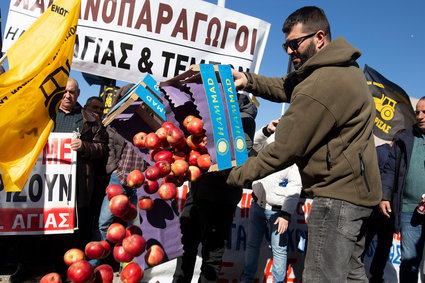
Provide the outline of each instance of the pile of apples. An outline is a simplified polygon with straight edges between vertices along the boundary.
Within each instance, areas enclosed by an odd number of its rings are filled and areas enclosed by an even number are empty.
[[[186,138],[184,133],[181,129],[170,122],[164,122],[158,130],[150,133],[140,132],[133,136],[133,141],[134,145],[140,148],[149,149],[149,156],[154,165],[150,166],[143,172],[136,170],[132,171],[127,177],[127,185],[134,188],[142,187],[147,194],[153,194],[157,192],[161,199],[166,200],[170,200],[175,198],[177,193],[177,187],[181,186],[185,181],[196,181],[204,171],[208,171],[211,165],[211,159],[206,146],[207,144],[205,133],[204,124],[201,119],[192,115],[188,115],[183,121],[183,125],[189,134]],[[138,208],[145,210],[149,210],[153,208],[153,200],[148,196],[144,196],[138,200]],[[157,181],[162,178],[161,184]]]

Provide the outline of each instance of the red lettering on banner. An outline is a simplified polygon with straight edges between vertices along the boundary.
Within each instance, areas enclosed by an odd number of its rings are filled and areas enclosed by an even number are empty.
[[[398,233],[394,233],[393,235],[393,239],[400,241],[401,240],[401,236],[400,232]]]
[[[43,149],[43,164],[71,164],[71,149],[70,145],[71,141],[71,138],[60,139],[58,138],[53,138],[48,141]]]
[[[297,261],[297,258],[288,258],[287,261],[288,266],[287,269],[286,277],[284,281],[285,282],[297,282],[294,271],[291,265],[295,265]]]
[[[16,209],[10,208],[0,209],[0,232],[15,232],[38,231],[51,231],[72,230],[74,227],[74,208],[65,207],[67,208],[32,208]]]
[[[267,282],[268,278],[271,278],[273,281],[273,276],[271,272],[272,267],[273,263],[273,260],[271,259],[270,258],[267,262],[266,267],[264,272],[263,281],[265,283]]]
[[[311,207],[311,203],[309,202],[299,202],[297,205],[296,213],[297,215],[302,217],[301,219],[297,219],[297,223],[300,224],[306,224],[307,222],[306,220],[309,213],[310,213]]]
[[[241,203],[240,212],[241,210],[241,218],[248,218],[249,214],[249,210],[251,202],[252,197],[251,194],[247,193],[243,193],[240,203]]]
[[[187,198],[187,194],[189,190],[187,185],[185,184],[180,187],[178,187],[178,194],[176,198],[177,207],[179,212],[182,212],[184,207],[185,202]]]

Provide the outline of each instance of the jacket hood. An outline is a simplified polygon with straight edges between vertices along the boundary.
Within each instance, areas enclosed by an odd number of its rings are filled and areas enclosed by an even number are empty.
[[[311,74],[315,69],[325,66],[348,66],[354,64],[358,64],[354,61],[361,56],[361,51],[350,44],[342,37],[339,37],[332,41],[319,52],[313,56],[302,65],[300,69],[294,71],[299,80],[300,81]]]

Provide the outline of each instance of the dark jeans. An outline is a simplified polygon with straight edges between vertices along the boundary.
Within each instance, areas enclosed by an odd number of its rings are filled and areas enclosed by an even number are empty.
[[[368,282],[361,258],[364,248],[364,234],[365,222],[372,212],[372,208],[359,206],[345,201],[330,198],[316,197],[313,202],[310,213],[308,217],[308,241],[302,281],[305,282],[332,282],[336,283],[347,282]]]
[[[393,220],[386,217],[380,212],[379,207],[375,207],[370,217],[367,222],[366,235],[366,240],[364,253],[362,258],[364,258],[364,255],[367,251],[371,242],[376,234],[377,238],[377,244],[370,267],[370,272],[371,276],[370,281],[372,283],[384,282],[383,276],[386,264],[388,261],[391,248],[393,240],[394,228]]]
[[[216,282],[218,273],[220,269],[225,248],[225,244],[230,230],[236,205],[222,204],[206,201],[195,201],[189,192],[184,208],[180,217],[180,224],[182,235],[183,255],[177,259],[177,264],[173,279],[173,283],[182,283],[191,282],[198,251],[198,247],[201,242],[202,245],[202,262],[200,278],[198,282]]]

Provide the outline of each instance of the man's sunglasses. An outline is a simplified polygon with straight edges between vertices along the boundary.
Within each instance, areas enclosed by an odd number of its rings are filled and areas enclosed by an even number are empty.
[[[315,32],[310,34],[294,39],[290,40],[282,44],[283,49],[287,52],[288,47],[292,49],[290,50],[296,51],[299,47],[299,46],[302,42],[304,40],[314,36],[317,32]]]
[[[415,111],[415,115],[419,115],[420,113],[425,114],[425,110],[418,110],[420,111]]]

